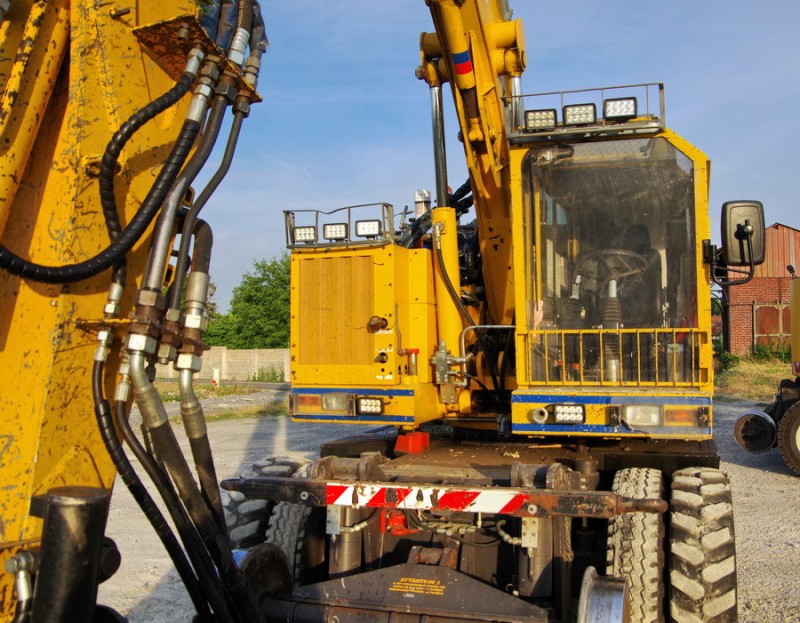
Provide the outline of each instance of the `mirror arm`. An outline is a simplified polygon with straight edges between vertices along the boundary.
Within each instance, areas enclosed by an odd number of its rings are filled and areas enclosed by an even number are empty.
[[[704,241],[704,260],[711,264],[711,277],[713,282],[722,287],[745,284],[750,281],[754,276],[755,266],[753,259],[753,246],[752,242],[753,230],[750,226],[748,231],[746,227],[742,229],[746,232],[743,238],[746,242],[749,261],[747,269],[734,268],[722,265],[720,261],[722,253],[717,250],[716,246],[710,244],[710,241]],[[733,273],[745,275],[742,279],[724,279],[717,276],[717,270],[723,270],[729,273]],[[710,257],[710,262],[706,259]],[[745,225],[749,225],[748,221]]]

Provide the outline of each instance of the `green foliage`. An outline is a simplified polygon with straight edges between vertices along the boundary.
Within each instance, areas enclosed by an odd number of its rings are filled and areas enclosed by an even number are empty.
[[[287,348],[289,343],[290,298],[289,279],[290,267],[288,254],[283,253],[281,257],[270,260],[255,261],[253,272],[244,274],[241,282],[233,291],[229,314],[220,314],[210,319],[206,338],[207,344],[223,346],[234,349],[267,348]]]
[[[248,381],[273,383],[281,383],[285,382],[284,370],[282,366],[270,366],[268,367],[261,367],[256,374],[251,375],[248,379]]]
[[[791,362],[791,354],[790,347],[786,345],[782,346],[774,344],[754,344],[752,351],[752,358],[757,361],[770,361],[777,360],[786,363]]]
[[[719,369],[722,371],[728,370],[738,365],[741,361],[740,357],[729,352],[723,349],[721,341],[714,341],[714,356],[717,360],[719,364]]]

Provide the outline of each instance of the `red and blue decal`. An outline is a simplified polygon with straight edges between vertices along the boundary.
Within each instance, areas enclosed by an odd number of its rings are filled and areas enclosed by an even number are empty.
[[[466,50],[462,52],[453,54],[453,60],[456,73],[460,75],[471,73],[473,71],[473,67],[469,50]]]

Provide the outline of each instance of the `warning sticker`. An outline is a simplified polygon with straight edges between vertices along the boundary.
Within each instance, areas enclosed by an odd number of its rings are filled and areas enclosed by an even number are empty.
[[[445,591],[445,586],[439,579],[431,579],[403,577],[393,583],[389,590],[395,592],[411,593],[438,596],[443,596]]]

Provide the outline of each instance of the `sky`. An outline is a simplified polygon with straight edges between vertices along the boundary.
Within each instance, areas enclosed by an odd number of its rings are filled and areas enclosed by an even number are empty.
[[[256,260],[272,260],[285,250],[283,210],[319,209],[326,211],[349,205],[386,201],[399,210],[412,205],[416,188],[435,189],[429,88],[413,74],[419,62],[419,33],[434,30],[425,0],[261,0],[270,46],[264,56],[258,89],[265,101],[254,106],[244,126],[231,171],[202,213],[215,230],[211,274],[220,311],[227,311],[232,291]],[[712,161],[710,199],[712,231],[718,231],[720,207],[727,200],[752,199],[763,201],[767,225],[777,222],[800,229],[800,150],[796,147],[800,132],[800,5],[796,0],[674,0],[649,4],[625,0],[509,0],[515,17],[523,19],[527,43],[527,69],[522,79],[524,94],[653,82],[665,82],[667,125],[707,154]],[[462,148],[456,139],[455,114],[446,88],[448,182],[454,189],[467,179]]]

